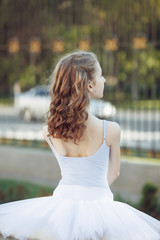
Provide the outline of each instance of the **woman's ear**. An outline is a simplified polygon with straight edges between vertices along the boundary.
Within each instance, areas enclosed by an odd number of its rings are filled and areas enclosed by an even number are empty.
[[[94,91],[94,82],[89,80],[88,85],[88,92],[93,93]]]

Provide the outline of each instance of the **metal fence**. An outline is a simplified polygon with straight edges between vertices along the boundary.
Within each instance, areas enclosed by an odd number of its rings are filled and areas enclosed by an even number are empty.
[[[104,100],[109,101],[116,106],[117,114],[110,120],[117,121],[120,125],[122,130],[121,149],[123,154],[139,156],[160,158],[160,49],[160,40],[159,42],[160,31],[159,27],[160,17],[159,11],[160,3],[158,0],[145,0],[141,1],[137,0],[107,1],[82,0],[80,5],[78,0],[69,1],[47,0],[28,1],[22,0],[9,1],[1,0],[0,5],[1,26],[0,33],[0,57],[1,61],[0,82],[0,89],[1,105],[4,103],[12,104],[14,95],[20,91],[24,91],[36,85],[43,84],[52,71],[57,60],[62,55],[67,52],[77,49],[81,49],[95,52],[101,64],[106,81]],[[9,108],[3,108],[2,108],[0,117],[1,125],[0,131],[2,144],[10,140],[6,139],[15,139],[15,129],[19,129],[19,139],[26,138],[27,132],[32,129],[30,135],[32,140],[43,140],[35,125],[40,127],[43,122],[29,124],[24,122],[17,117],[16,113]],[[27,130],[22,133],[21,128]],[[9,141],[13,144],[17,140]]]

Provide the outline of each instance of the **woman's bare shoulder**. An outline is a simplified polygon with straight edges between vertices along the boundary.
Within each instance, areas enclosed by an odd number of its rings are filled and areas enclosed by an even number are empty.
[[[116,141],[120,141],[120,137],[121,131],[120,125],[117,122],[113,121],[107,121],[107,126],[106,141],[107,145],[109,145],[109,146]]]
[[[107,119],[107,123],[108,127],[107,126],[108,131],[111,130],[109,131],[119,132],[120,130],[120,126],[117,122],[113,121],[108,121]]]
[[[44,139],[48,140],[48,135],[47,137],[48,133],[48,129],[47,125],[43,125],[45,126],[42,126],[41,131],[43,135]]]

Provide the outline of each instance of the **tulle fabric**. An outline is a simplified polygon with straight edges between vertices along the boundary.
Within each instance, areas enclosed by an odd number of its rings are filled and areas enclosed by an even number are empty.
[[[57,187],[52,196],[48,196],[29,199],[12,202],[0,205],[0,231],[4,237],[10,236],[11,235],[21,240],[33,239],[48,240],[127,240],[160,240],[160,221],[159,221],[140,211],[132,207],[127,204],[116,201],[113,198],[113,194],[105,188],[80,186],[74,185],[61,185]]]

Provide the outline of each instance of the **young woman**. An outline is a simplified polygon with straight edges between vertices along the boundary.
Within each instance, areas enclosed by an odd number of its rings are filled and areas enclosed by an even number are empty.
[[[63,57],[58,63],[51,78],[52,84],[50,91],[51,101],[47,117],[46,125],[43,128],[43,135],[56,157],[60,167],[62,177],[52,196],[28,199],[0,205],[0,231],[4,237],[12,235],[21,240],[31,238],[43,240],[133,240],[160,240],[160,222],[146,214],[124,203],[114,201],[113,195],[109,187],[115,179],[119,176],[120,168],[120,128],[117,123],[105,120],[101,120],[92,115],[90,111],[90,100],[93,98],[103,98],[103,93],[105,80],[102,74],[102,70],[95,54],[88,52],[77,51]]]

